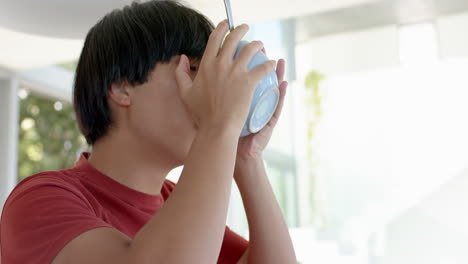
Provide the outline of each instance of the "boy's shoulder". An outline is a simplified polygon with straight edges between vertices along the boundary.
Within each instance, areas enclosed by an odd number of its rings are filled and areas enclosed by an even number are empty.
[[[74,176],[80,172],[73,171],[75,169],[66,169],[64,170],[50,171],[46,171],[34,174],[24,179],[18,183],[12,192],[13,194],[17,190],[23,190],[32,188],[46,185],[53,186],[73,186],[74,181],[76,180]]]
[[[30,176],[26,178],[19,182],[11,192],[6,201],[5,205],[14,200],[20,197],[24,194],[35,191],[38,189],[45,187],[57,187],[62,189],[66,189],[72,191],[76,191],[76,187],[79,181],[72,175],[76,173],[71,169],[65,169],[67,170],[47,171],[38,173]]]

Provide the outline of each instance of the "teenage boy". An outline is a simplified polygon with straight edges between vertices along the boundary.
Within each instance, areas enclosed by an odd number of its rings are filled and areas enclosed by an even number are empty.
[[[108,14],[89,31],[77,66],[74,90],[74,105],[80,129],[92,148],[92,152],[83,154],[73,169],[39,173],[21,182],[7,199],[1,220],[1,252],[3,264],[29,263],[79,264],[124,263],[229,263],[288,264],[296,261],[289,233],[267,177],[261,156],[280,114],[287,84],[283,81],[284,61],[269,61],[250,71],[246,67],[254,54],[263,49],[262,42],[255,41],[245,47],[237,59],[233,58],[238,43],[249,29],[246,25],[239,26],[225,37],[229,30],[225,20],[215,28],[203,15],[174,1],[150,1],[131,5]],[[238,140],[247,116],[255,87],[275,66],[280,82],[280,105],[272,120],[261,132]],[[231,187],[233,177],[241,192],[249,224],[250,242],[225,227]],[[165,179],[169,171],[181,165],[185,166],[177,185]]]

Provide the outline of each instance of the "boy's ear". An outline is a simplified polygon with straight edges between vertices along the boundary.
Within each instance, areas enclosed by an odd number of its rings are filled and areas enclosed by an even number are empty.
[[[109,98],[116,104],[123,107],[127,107],[130,106],[131,102],[130,94],[128,90],[129,88],[130,90],[129,84],[128,86],[126,82],[116,82],[111,85],[111,86],[109,90]]]

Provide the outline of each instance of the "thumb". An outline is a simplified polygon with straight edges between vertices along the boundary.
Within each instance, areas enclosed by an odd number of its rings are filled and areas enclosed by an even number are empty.
[[[192,85],[192,80],[189,74],[190,70],[190,63],[188,57],[185,55],[181,55],[179,63],[176,69],[175,75],[177,84],[179,89],[179,93],[183,96],[188,92]]]

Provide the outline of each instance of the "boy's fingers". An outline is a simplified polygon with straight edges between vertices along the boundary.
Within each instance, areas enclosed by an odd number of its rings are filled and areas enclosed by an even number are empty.
[[[260,65],[254,69],[250,71],[250,73],[252,77],[255,81],[259,81],[263,78],[268,74],[275,71],[276,61],[272,60],[270,60]]]
[[[277,74],[278,82],[280,83],[284,80],[285,70],[285,61],[284,59],[280,59],[277,64],[276,72]]]
[[[209,38],[203,57],[206,58],[210,59],[211,58],[215,58],[218,54],[220,48],[222,44],[223,40],[225,36],[229,30],[229,26],[226,20],[221,21],[218,25],[210,35]]]
[[[179,63],[176,70],[175,74],[177,85],[179,89],[180,94],[183,96],[185,95],[192,85],[192,80],[189,74],[190,68],[190,62],[187,56],[185,55],[181,55]]]
[[[231,33],[228,34],[219,53],[219,57],[232,61],[236,51],[238,45],[240,41],[245,35],[248,31],[249,29],[248,25],[244,24],[242,24],[234,29]]]
[[[260,41],[254,41],[244,46],[240,52],[239,56],[236,60],[237,63],[243,67],[244,67],[244,65],[246,70],[248,65],[255,54],[260,51],[263,47],[263,43]]]

